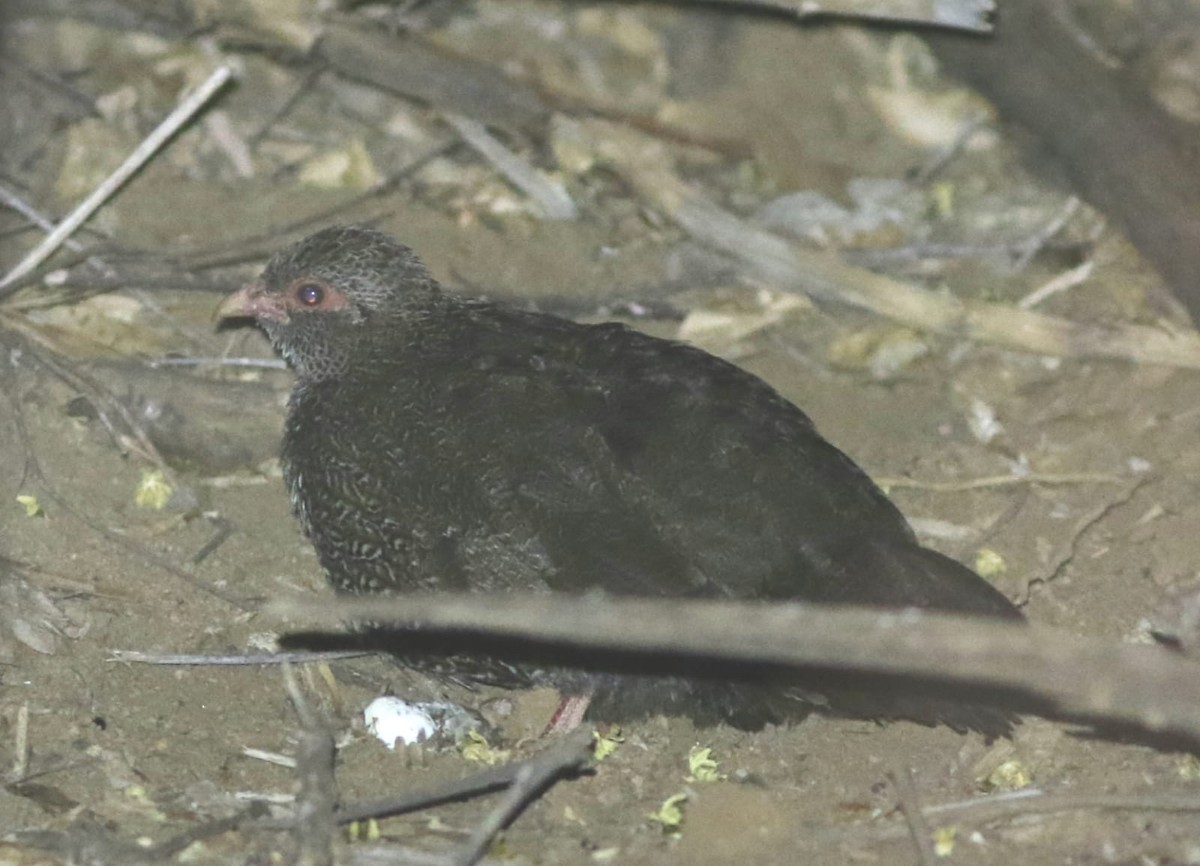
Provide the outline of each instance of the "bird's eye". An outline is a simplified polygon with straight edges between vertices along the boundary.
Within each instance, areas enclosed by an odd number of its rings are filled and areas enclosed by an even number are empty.
[[[312,282],[305,282],[296,287],[294,294],[299,303],[308,307],[315,307],[320,305],[325,299],[325,290],[320,284]]]

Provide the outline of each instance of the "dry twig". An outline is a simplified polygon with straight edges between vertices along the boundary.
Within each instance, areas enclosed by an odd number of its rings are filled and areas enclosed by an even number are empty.
[[[922,812],[909,768],[903,767],[888,773],[888,778],[895,793],[922,866],[931,866],[936,860],[930,829]]]
[[[978,32],[988,32],[993,30],[989,19],[995,8],[994,0],[900,0],[725,0],[728,5],[773,10],[790,13],[801,19],[814,17],[839,16],[908,25],[926,25]],[[682,0],[687,2],[708,4],[712,0]]]
[[[114,193],[148,161],[170,137],[176,133],[233,75],[231,67],[223,66],[213,72],[206,81],[185,96],[176,109],[153,130],[112,174],[107,178],[31,252],[0,280],[0,290],[10,286],[41,264]]]
[[[557,780],[575,772],[587,761],[591,753],[592,732],[590,728],[580,728],[555,745],[524,762],[518,770],[504,799],[476,828],[457,862],[457,866],[475,866],[482,858],[498,833],[511,823],[524,809]]]
[[[534,201],[544,218],[552,220],[572,220],[578,217],[578,211],[570,195],[562,184],[541,172],[521,156],[510,150],[488,132],[483,124],[468,117],[447,113],[444,118],[474,150],[482,156],[514,186],[527,195]]]
[[[289,665],[285,664],[282,670],[285,686],[303,729],[298,745],[296,763],[299,786],[297,798],[295,832],[299,850],[296,862],[302,866],[331,866],[333,859],[333,842],[336,826],[334,818],[337,801],[337,788],[334,767],[336,749],[326,724],[317,712],[311,708]]]
[[[339,824],[343,825],[367,819],[398,815],[494,791],[512,786],[529,766],[528,778],[543,778],[546,783],[579,772],[586,766],[591,754],[591,731],[582,729],[531,758],[488,769],[463,779],[453,781],[422,790],[410,791],[400,795],[345,806],[339,809],[336,816]]]
[[[247,654],[195,654],[161,653],[114,649],[107,661],[135,664],[170,666],[248,666],[294,664],[301,664],[313,662],[324,662],[362,657],[371,653],[363,651],[305,651]]]
[[[924,805],[921,810],[927,820],[941,824],[952,821],[957,826],[978,826],[1016,819],[1025,819],[1026,825],[1031,817],[1051,815],[1066,812],[1111,812],[1183,814],[1200,813],[1200,794],[1181,788],[1175,790],[1131,793],[1091,794],[1074,792],[1048,793],[1032,788],[941,804]],[[827,845],[854,841],[860,843],[867,839],[877,842],[901,839],[909,833],[907,827],[892,823],[875,823],[844,826],[812,825],[804,829],[805,838],[814,844]]]
[[[925,480],[902,477],[875,477],[875,482],[886,491],[897,489],[916,489],[934,492],[959,492],[1000,487],[1034,485],[1114,484],[1126,480],[1119,476],[1100,473],[1042,473],[1032,472],[1024,475],[999,475],[941,481]]]

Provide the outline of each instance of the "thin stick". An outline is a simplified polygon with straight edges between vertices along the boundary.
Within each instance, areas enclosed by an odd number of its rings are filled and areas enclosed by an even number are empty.
[[[577,218],[578,211],[573,200],[563,185],[540,172],[526,160],[506,147],[487,131],[485,125],[473,119],[450,113],[446,113],[444,118],[474,150],[490,162],[508,181],[534,200],[544,218],[551,220],[572,220]]]
[[[1019,245],[1023,248],[1018,260],[1013,263],[1012,269],[1015,274],[1023,271],[1037,254],[1070,220],[1078,211],[1081,205],[1080,199],[1072,194],[1067,200],[1060,212],[1038,231]]]
[[[20,781],[24,779],[28,771],[29,755],[28,733],[29,723],[29,707],[28,702],[24,702],[18,709],[14,735],[13,756],[14,754],[11,781]]]
[[[54,230],[54,222],[6,187],[0,184],[0,201],[27,219],[48,234]],[[76,253],[86,254],[86,263],[106,280],[117,280],[117,274],[103,259],[94,255],[87,255],[84,245],[72,238],[68,238],[65,242],[66,247]]]
[[[0,290],[22,278],[47,259],[113,194],[155,154],[167,140],[195,114],[233,75],[231,67],[221,66],[211,74],[205,82],[184,97],[174,111],[147,136],[121,165],[106,179],[32,251],[0,280]]]
[[[988,119],[986,114],[980,112],[966,120],[951,143],[920,169],[913,182],[920,185],[930,184],[943,170],[947,166],[963,152],[970,141],[985,125]]]
[[[889,780],[895,793],[922,865],[931,866],[936,862],[936,853],[933,846],[931,831],[923,816],[909,767],[903,767],[887,774]]]
[[[1157,791],[1150,793],[1082,794],[1071,792],[1047,793],[1033,788],[962,801],[924,806],[922,811],[927,819],[940,823],[952,821],[958,826],[991,824],[1029,816],[1042,816],[1075,811],[1168,813],[1177,814],[1200,813],[1200,794],[1182,788],[1171,791]],[[897,840],[907,833],[906,829],[894,824],[878,824],[850,827],[812,827],[811,839],[822,844],[867,839],[875,841]]]
[[[997,795],[992,797],[925,806],[922,811],[928,817],[952,818],[956,821],[967,820],[980,823],[1029,814],[1048,814],[1067,811],[1127,811],[1200,813],[1200,794],[1194,791],[1182,790],[1147,793],[1092,794],[1068,792],[1048,793],[1035,790],[1026,790]]]
[[[149,848],[131,848],[120,851],[120,856],[105,858],[101,855],[97,858],[111,862],[144,863],[159,863],[171,861],[180,853],[195,843],[230,832],[250,823],[265,811],[262,804],[256,803],[233,816],[204,822]]]
[[[5,186],[0,185],[0,202],[7,206],[47,233],[53,231],[54,223]],[[72,239],[67,239],[65,242],[69,249],[79,252],[85,251],[83,245]]]
[[[483,857],[497,834],[507,826],[534,800],[556,780],[573,772],[583,765],[591,753],[592,732],[590,728],[580,728],[557,744],[524,763],[516,775],[508,792],[501,802],[476,828],[462,853],[456,860],[456,866],[475,866]]]
[[[362,651],[344,651],[260,653],[256,654],[193,654],[161,653],[114,649],[107,660],[113,662],[169,666],[249,666],[291,664],[333,661],[361,657],[373,653]]]
[[[297,766],[297,759],[274,752],[246,747],[244,747],[240,753],[245,757],[261,761],[294,770]]]
[[[300,720],[303,730],[298,743],[296,763],[300,789],[297,796],[295,835],[299,851],[295,861],[301,866],[330,866],[333,861],[333,840],[336,828],[335,815],[337,796],[335,769],[336,746],[320,714],[310,706],[294,675],[291,665],[284,665],[282,672],[286,690]]]
[[[915,489],[936,492],[958,492],[1007,486],[1032,485],[1114,484],[1125,480],[1118,476],[1099,473],[1030,473],[1026,475],[1000,475],[945,481],[930,481],[901,477],[882,477],[874,478],[875,482],[885,490],[898,489]]]
[[[1090,277],[1096,263],[1094,258],[1089,258],[1081,264],[1060,274],[1020,299],[1016,305],[1019,309],[1031,309],[1053,295],[1058,294],[1084,282]]]
[[[506,788],[511,784],[519,771],[518,764],[509,764],[489,769],[465,778],[441,783],[431,787],[407,791],[393,796],[350,804],[341,808],[337,813],[337,821],[340,826],[375,818],[380,818],[405,814],[446,803],[455,802]],[[290,826],[291,820],[271,822],[270,827]]]
[[[219,516],[212,519],[217,527],[212,537],[202,545],[198,551],[191,557],[192,566],[198,565],[226,541],[232,534],[234,530],[232,522]]]
[[[979,32],[990,32],[992,28],[990,17],[995,8],[994,0],[951,0],[947,2],[933,2],[929,0],[825,0],[729,0],[729,6],[774,10],[793,14],[799,19],[821,16],[838,16],[909,25],[926,25]],[[684,0],[684,2],[709,4],[710,0]]]
[[[286,363],[278,359],[268,359],[244,357],[223,357],[188,356],[184,357],[170,357],[145,360],[146,366],[155,369],[166,367],[185,367],[208,366],[241,367],[282,370],[286,368]]]
[[[487,793],[513,785],[526,766],[533,765],[533,775],[541,775],[544,768],[558,767],[556,778],[574,772],[583,767],[591,754],[591,729],[581,729],[550,748],[528,759],[489,769],[463,779],[450,781],[424,790],[409,791],[396,796],[344,806],[337,811],[337,822],[342,825],[364,820],[402,814]]]

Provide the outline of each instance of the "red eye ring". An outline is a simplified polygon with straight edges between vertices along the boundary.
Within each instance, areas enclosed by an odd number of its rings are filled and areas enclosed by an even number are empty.
[[[321,284],[314,282],[303,282],[294,289],[294,296],[301,305],[308,307],[314,307],[318,306],[325,300],[326,294],[326,290]]]

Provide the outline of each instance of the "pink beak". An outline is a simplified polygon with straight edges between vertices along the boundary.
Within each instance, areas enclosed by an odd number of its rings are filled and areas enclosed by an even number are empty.
[[[240,318],[249,318],[283,321],[287,319],[288,315],[281,298],[276,295],[268,295],[262,283],[256,282],[247,285],[224,299],[214,313],[215,319]]]

